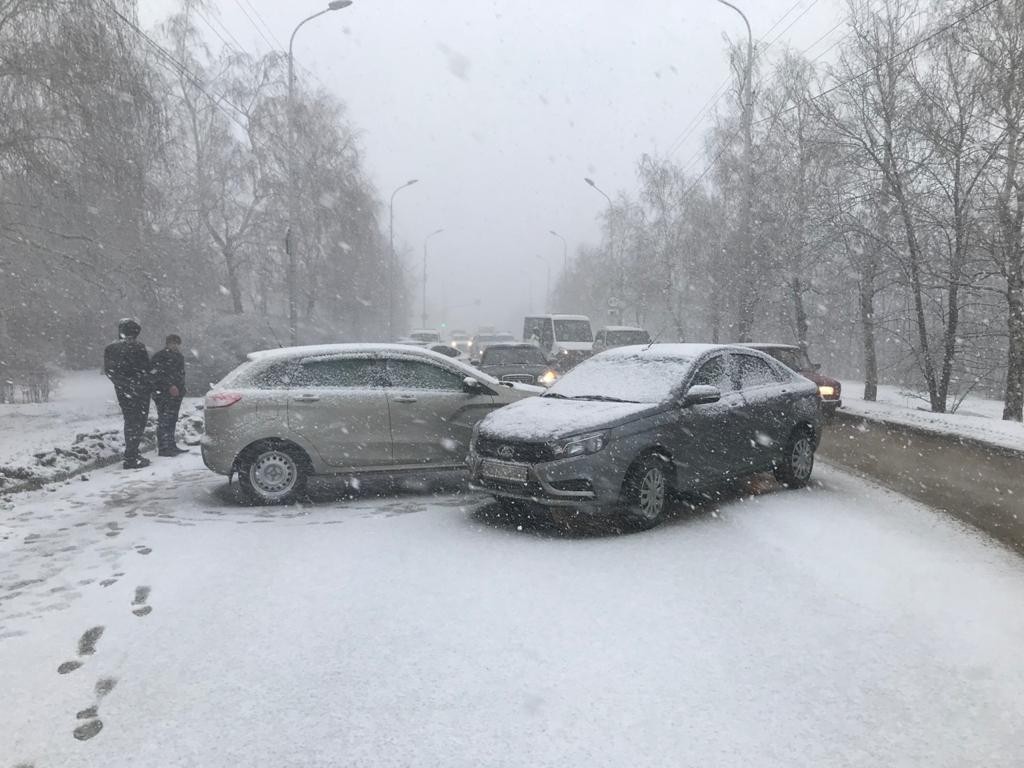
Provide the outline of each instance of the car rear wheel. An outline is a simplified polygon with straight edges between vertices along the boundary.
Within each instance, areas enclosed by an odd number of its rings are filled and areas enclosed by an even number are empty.
[[[292,503],[304,494],[309,474],[308,462],[300,450],[291,445],[278,443],[262,443],[247,450],[240,460],[238,470],[240,487],[248,500],[254,504],[265,505],[287,504]]]
[[[630,527],[641,530],[652,528],[662,521],[671,492],[671,485],[668,472],[668,463],[665,458],[657,455],[649,455],[637,461],[628,472],[622,491],[621,511]]]
[[[787,443],[783,457],[780,463],[776,465],[774,472],[776,479],[785,486],[791,488],[801,488],[807,485],[810,479],[814,464],[815,448],[813,435],[808,429],[800,428],[792,433]]]

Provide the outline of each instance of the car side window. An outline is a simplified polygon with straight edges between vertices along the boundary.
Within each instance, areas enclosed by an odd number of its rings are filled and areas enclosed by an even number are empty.
[[[360,388],[383,387],[386,382],[384,367],[382,361],[365,358],[353,358],[349,359],[313,360],[303,362],[298,377],[291,387],[334,388]]]
[[[745,390],[762,386],[779,383],[782,379],[780,375],[765,361],[750,355],[737,355],[736,360],[740,387]]]
[[[689,386],[708,385],[716,387],[723,393],[735,390],[728,359],[725,355],[718,355],[705,362],[697,372],[691,382]]]
[[[387,369],[390,386],[398,388],[445,391],[462,391],[464,378],[458,374],[428,362],[412,360],[391,359],[387,361]]]

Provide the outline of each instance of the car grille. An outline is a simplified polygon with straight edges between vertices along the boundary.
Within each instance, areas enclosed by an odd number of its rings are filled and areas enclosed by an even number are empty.
[[[501,380],[505,382],[512,382],[529,384],[533,384],[535,381],[535,377],[530,374],[508,374],[502,376]]]
[[[554,460],[553,450],[545,443],[532,443],[502,440],[480,435],[477,440],[476,451],[481,456],[508,461],[513,461],[527,463],[536,463]]]

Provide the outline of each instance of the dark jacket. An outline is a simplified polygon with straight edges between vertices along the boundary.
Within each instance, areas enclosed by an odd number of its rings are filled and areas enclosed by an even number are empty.
[[[141,342],[131,339],[122,339],[108,345],[104,351],[104,373],[113,383],[116,389],[133,394],[140,394],[149,392],[149,381],[150,359],[147,349]]]
[[[178,389],[178,396],[183,397],[185,393],[185,362],[182,354],[165,348],[157,352],[152,356],[151,365],[151,378],[153,397],[169,396],[169,388],[175,385]]]

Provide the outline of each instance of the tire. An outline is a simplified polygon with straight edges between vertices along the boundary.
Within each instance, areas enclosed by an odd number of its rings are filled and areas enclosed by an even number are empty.
[[[621,515],[629,527],[636,530],[646,530],[656,526],[662,522],[672,491],[669,473],[669,462],[663,457],[653,453],[642,457],[635,462],[628,472],[623,486],[620,507]]]
[[[238,466],[239,484],[248,501],[256,505],[283,505],[293,503],[304,495],[310,471],[309,460],[300,449],[287,443],[265,442],[248,448],[240,458]]]
[[[797,428],[791,435],[786,445],[783,457],[775,467],[774,474],[777,480],[788,488],[795,489],[804,487],[809,483],[814,463],[815,444],[813,435],[809,429],[803,428]]]

